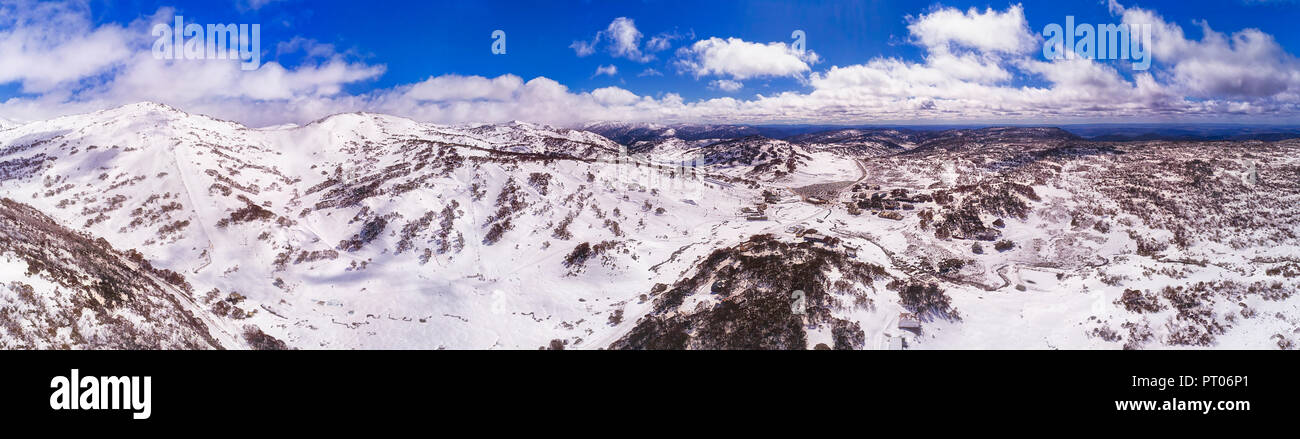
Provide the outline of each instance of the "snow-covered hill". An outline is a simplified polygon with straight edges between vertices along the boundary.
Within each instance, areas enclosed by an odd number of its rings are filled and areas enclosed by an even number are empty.
[[[303,125],[255,129],[146,102],[94,113],[34,122],[0,132],[0,194],[47,215],[51,221],[139,257],[126,261],[176,273],[191,287],[183,292],[164,288],[204,322],[214,342],[194,346],[332,348],[766,348],[1005,347],[1031,348],[1286,347],[1300,336],[1300,304],[1294,294],[1300,274],[1299,142],[1092,143],[1048,127],[942,131],[840,130],[779,140],[761,136],[686,138],[665,135],[626,147],[596,133],[523,123],[445,127],[379,114],[340,114]],[[33,285],[52,274],[13,263],[0,282]],[[794,316],[788,306],[791,287],[806,291],[809,314]],[[922,328],[900,329],[901,313],[914,313]],[[4,333],[9,346],[22,345],[26,329]],[[178,328],[174,340],[192,340],[196,332]]]
[[[596,122],[582,126],[583,130],[601,135],[620,144],[630,145],[640,142],[655,142],[670,139],[679,139],[687,141],[708,140],[724,140],[768,134],[768,130],[744,126],[704,124],[700,125],[686,124],[630,123],[623,122]]]
[[[197,302],[190,285],[179,274],[154,268],[138,254],[118,252],[104,241],[67,229],[30,207],[6,198],[0,201],[0,279],[4,280],[0,290],[4,305],[0,310],[0,348],[11,349],[199,349],[259,347],[270,339],[254,327],[239,329],[231,322],[208,313]]]
[[[862,157],[873,157],[887,155],[900,152],[912,148],[926,137],[924,133],[919,132],[888,129],[874,130],[849,129],[803,134],[786,139],[792,143],[803,145],[811,149],[833,151],[846,155]]]
[[[608,316],[633,303],[651,284],[646,275],[657,260],[695,241],[694,228],[731,216],[748,190],[704,199],[657,192],[655,175],[623,170],[602,160],[618,147],[595,134],[520,124],[460,128],[426,125],[382,115],[343,114],[292,129],[256,130],[154,104],[138,104],[97,113],[45,121],[4,133],[0,155],[4,191],[69,225],[109,240],[117,247],[137,250],[156,265],[183,273],[199,294],[242,295],[252,316],[243,320],[299,347],[491,347],[534,348],[561,338],[575,344],[613,329]],[[699,177],[678,185],[703,184]]]

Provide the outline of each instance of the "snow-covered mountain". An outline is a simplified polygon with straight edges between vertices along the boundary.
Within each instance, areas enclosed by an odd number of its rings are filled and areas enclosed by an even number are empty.
[[[800,144],[812,149],[833,151],[847,155],[865,157],[881,156],[900,152],[914,147],[920,142],[929,137],[926,133],[914,131],[890,129],[871,130],[857,129],[842,129],[804,134],[795,136],[788,139],[791,143]]]
[[[1290,347],[1300,335],[1299,246],[1300,142],[1090,142],[1048,127],[941,131],[839,130],[779,140],[759,135],[688,140],[675,134],[631,143],[589,132],[526,123],[443,127],[379,114],[340,114],[300,126],[255,129],[146,102],[94,113],[34,122],[0,132],[0,191],[13,218],[0,232],[40,225],[52,238],[5,245],[0,260],[9,260],[0,280],[12,301],[35,297],[47,316],[76,305],[136,323],[138,345],[158,347],[429,348],[890,348],[1152,348],[1169,346]],[[36,320],[28,311],[4,314],[0,338],[9,347],[115,347],[131,343],[62,334],[112,334],[115,325],[82,319],[72,331],[65,317]],[[126,302],[103,301],[92,275],[106,269],[134,282]],[[93,264],[41,262],[88,242],[99,255]],[[60,278],[73,288],[88,300],[56,294]],[[805,314],[793,314],[793,290],[802,291]]]
[[[291,129],[256,130],[154,104],[137,104],[97,113],[53,119],[6,132],[0,143],[0,190],[79,230],[108,239],[115,247],[137,250],[157,266],[182,273],[194,286],[196,300],[215,304],[234,294],[245,298],[239,319],[299,347],[492,347],[535,348],[561,338],[575,344],[613,330],[608,317],[650,287],[645,275],[658,258],[694,241],[693,227],[731,216],[747,190],[708,202],[650,188],[654,175],[621,175],[610,158],[618,146],[595,134],[523,124],[455,128],[420,124],[406,119],[370,114],[342,114]],[[590,248],[590,253],[568,258],[579,248]]]
[[[724,140],[752,136],[770,134],[769,130],[754,127],[730,125],[633,123],[621,122],[596,122],[582,126],[583,130],[601,135],[620,144],[630,145],[640,142],[655,142],[670,139],[679,139],[687,141],[708,140]]]

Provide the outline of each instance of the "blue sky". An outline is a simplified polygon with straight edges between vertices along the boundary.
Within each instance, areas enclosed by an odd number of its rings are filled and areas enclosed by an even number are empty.
[[[1230,0],[1219,2],[1155,1],[1034,1],[1012,2],[932,1],[379,1],[373,2],[278,0],[32,2],[0,0],[7,8],[0,20],[0,58],[5,57],[5,39],[52,45],[47,52],[97,45],[99,59],[72,75],[26,72],[12,64],[0,73],[0,116],[19,120],[109,106],[134,99],[153,100],[257,124],[301,121],[332,111],[384,111],[437,122],[499,121],[513,117],[567,125],[602,119],[642,119],[652,121],[818,122],[835,123],[923,120],[934,122],[990,121],[1065,122],[1230,120],[1242,122],[1296,123],[1300,109],[1300,78],[1293,55],[1300,51],[1300,5],[1293,1]],[[188,23],[260,23],[263,71],[230,73],[203,61],[203,67],[140,67],[151,60],[137,55],[148,51],[150,24],[169,23],[172,15],[183,15]],[[1054,63],[1041,55],[1043,26],[1063,22],[1068,14],[1081,23],[1115,23],[1142,20],[1182,32],[1157,41],[1170,49],[1154,55],[1153,69],[1135,73],[1125,61],[1098,61],[1085,65]],[[790,44],[793,30],[806,31],[808,56],[794,55],[785,66],[744,65],[747,61],[713,56],[732,52],[770,60]],[[478,94],[413,96],[409,91],[434,78],[438,87],[458,89],[494,88]],[[615,21],[634,29],[640,38],[617,40],[611,36]],[[491,32],[505,30],[507,54],[493,55]],[[1225,45],[1212,45],[1202,30],[1202,22],[1224,37]],[[982,36],[1014,35],[1015,50]],[[1127,95],[1093,99],[1086,95],[1128,88]],[[574,42],[594,42],[593,53],[582,56]],[[581,114],[558,118],[555,111],[570,108]],[[935,77],[970,68],[971,75]],[[221,78],[212,85],[194,84],[202,78]],[[40,21],[73,24],[42,28]],[[187,85],[200,91],[163,90]],[[1257,61],[1260,68],[1234,70]],[[1052,106],[1052,99],[1078,102]],[[596,74],[612,65],[616,73]],[[657,36],[667,43],[650,47]],[[1259,90],[1242,83],[1267,84]],[[696,45],[713,37],[716,44]]]

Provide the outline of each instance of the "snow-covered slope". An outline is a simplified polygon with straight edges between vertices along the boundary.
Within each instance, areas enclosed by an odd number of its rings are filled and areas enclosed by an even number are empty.
[[[254,129],[145,102],[90,114],[30,123],[0,132],[0,195],[25,203],[65,227],[89,234],[185,279],[195,312],[221,347],[377,348],[812,348],[819,344],[844,348],[922,347],[1141,348],[1172,346],[1287,347],[1300,335],[1296,280],[1300,277],[1299,141],[1099,144],[1046,128],[998,128],[981,130],[834,132],[787,141],[755,136],[719,141],[663,138],[622,157],[619,144],[595,133],[529,124],[441,126],[376,114],[341,114],[300,126]],[[790,314],[788,288],[807,292],[808,315]],[[5,281],[37,282],[15,258]],[[917,313],[923,329],[899,330],[900,313]],[[726,297],[711,290],[725,278]],[[696,169],[675,167],[694,159]]]
[[[889,129],[873,130],[851,129],[845,129],[805,134],[786,139],[792,143],[803,145],[809,149],[833,151],[845,155],[860,157],[876,157],[901,152],[914,147],[926,137],[925,133]]]
[[[738,196],[713,196],[707,207],[682,185],[703,186],[698,179],[683,182],[673,194],[659,193],[654,173],[630,172],[602,160],[618,147],[594,134],[521,124],[459,128],[426,125],[400,118],[366,114],[341,114],[294,129],[256,130],[154,104],[138,104],[97,113],[39,122],[6,133],[0,141],[1,190],[74,227],[105,238],[118,247],[138,250],[156,265],[183,273],[201,294],[242,295],[253,315],[245,320],[299,347],[491,347],[534,348],[559,338],[575,344],[613,329],[608,317],[649,289],[651,266],[696,238],[690,234],[696,227],[730,217],[741,201]],[[585,245],[591,255],[567,258]]]
[[[253,327],[237,328],[231,321],[211,315],[198,304],[190,285],[175,273],[154,268],[137,254],[119,252],[103,241],[67,229],[30,207],[6,198],[0,201],[0,297],[5,305],[0,308],[0,349],[201,349],[250,347],[248,342],[267,339],[265,335]]]

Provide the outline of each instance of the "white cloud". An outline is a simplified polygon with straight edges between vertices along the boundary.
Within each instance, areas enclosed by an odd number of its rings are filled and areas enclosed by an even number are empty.
[[[673,41],[680,39],[694,39],[694,31],[684,34],[675,32],[664,32],[656,35],[648,40],[645,45],[646,52],[658,52],[670,49]]]
[[[743,88],[743,83],[736,81],[724,79],[715,80],[710,83],[710,87],[727,92],[735,92]]]
[[[512,98],[523,87],[523,80],[517,76],[511,75],[505,75],[492,79],[476,76],[445,75],[430,78],[414,85],[405,93],[405,97],[419,101],[438,101],[479,100],[506,101]]]
[[[654,56],[643,52],[640,47],[643,34],[637,29],[633,20],[626,17],[618,17],[611,22],[605,30],[598,32],[592,41],[574,41],[570,46],[580,58],[594,54],[597,47],[602,41],[606,42],[611,55],[643,63],[653,60]],[[657,37],[651,41],[655,49],[667,43]]]
[[[1124,12],[1125,7],[1120,4],[1117,0],[1107,0],[1107,5],[1109,12],[1113,15],[1120,15]]]
[[[640,97],[629,91],[616,87],[605,87],[594,90],[591,94],[595,101],[604,105],[630,105],[640,100]]]
[[[985,12],[941,9],[910,19],[911,40],[924,54],[915,60],[881,57],[815,70],[816,53],[797,53],[785,44],[711,38],[679,49],[678,67],[699,77],[709,76],[708,87],[729,92],[740,91],[746,79],[768,77],[801,77],[804,88],[743,99],[728,97],[688,101],[672,91],[645,97],[616,86],[578,92],[546,77],[442,75],[361,94],[347,93],[348,85],[379,78],[386,67],[355,61],[326,44],[295,38],[279,48],[309,54],[308,61],[291,67],[270,61],[257,71],[241,71],[237,61],[155,60],[150,53],[149,23],[171,19],[169,10],[127,25],[93,25],[86,7],[0,0],[0,62],[0,84],[19,84],[27,94],[0,103],[0,118],[30,120],[89,111],[144,100],[157,100],[188,111],[259,125],[310,121],[337,112],[376,111],[440,123],[497,122],[523,120],[570,126],[594,120],[745,123],[800,122],[825,123],[861,123],[875,121],[1008,121],[1133,120],[1145,117],[1199,118],[1219,121],[1226,114],[1300,122],[1300,74],[1295,61],[1272,37],[1254,28],[1223,34],[1202,23],[1202,39],[1189,40],[1182,29],[1145,10],[1121,7],[1124,23],[1151,22],[1157,30],[1151,71],[1130,74],[1126,64],[1082,59],[1050,61],[1023,47],[1024,36],[982,36],[967,31],[973,23],[995,22],[998,29],[1028,29],[1020,6]],[[598,35],[614,54],[619,46],[608,29]],[[656,76],[659,71],[645,67],[638,76]],[[625,29],[622,42],[639,39]],[[940,30],[933,23],[962,25]],[[614,65],[597,70],[617,73]],[[52,54],[44,59],[35,48]]]
[[[1167,22],[1158,14],[1144,9],[1119,7],[1125,24],[1150,24],[1154,30],[1152,60],[1165,66],[1171,84],[1188,96],[1199,98],[1238,98],[1245,99],[1287,96],[1294,98],[1300,91],[1300,63],[1294,55],[1287,53],[1272,36],[1254,28],[1247,28],[1229,35],[1213,30],[1207,21],[1198,21],[1202,38],[1198,41],[1188,39],[1180,26]]]
[[[165,9],[124,26],[113,24],[93,25],[85,4],[18,1],[0,2],[0,83],[19,83],[24,92],[40,95],[33,98],[13,98],[0,105],[0,109],[24,114],[26,118],[48,117],[89,108],[94,109],[146,100],[164,102],[183,108],[203,108],[232,119],[257,121],[249,107],[263,101],[277,101],[310,107],[304,100],[327,98],[339,95],[346,84],[373,79],[382,74],[386,67],[346,61],[329,46],[297,38],[285,48],[306,51],[312,59],[290,68],[275,62],[266,63],[256,71],[242,71],[238,60],[160,60],[153,56],[151,46],[155,39],[150,30],[153,23],[172,23],[172,10]],[[297,111],[281,111],[277,118],[292,117]]]
[[[337,59],[314,65],[302,65],[292,69],[286,68],[275,62],[266,63],[256,71],[241,71],[237,62],[219,61],[178,61],[156,60],[150,54],[137,55],[120,73],[97,91],[87,94],[129,100],[153,100],[169,102],[224,98],[270,100],[330,96],[340,93],[344,84],[373,79],[383,73],[384,67],[350,63]]]
[[[669,49],[671,46],[671,40],[669,36],[663,35],[657,35],[646,42],[646,50],[652,52],[657,52]]]
[[[622,57],[640,62],[648,61],[654,57],[642,54],[639,48],[642,34],[635,26],[634,21],[625,17],[620,17],[613,20],[605,32],[606,37],[611,40],[611,50],[614,56],[618,57]]]
[[[648,113],[655,113],[657,117],[663,117],[667,100],[656,101],[617,87],[604,87],[588,93],[575,93],[556,81],[541,77],[530,80],[517,86],[519,78],[509,75],[492,79],[473,76],[465,77],[438,77],[441,86],[460,89],[463,85],[488,83],[512,84],[504,100],[471,99],[457,98],[434,102],[419,102],[404,97],[401,87],[361,99],[342,96],[324,100],[327,108],[352,108],[347,110],[321,110],[323,115],[360,109],[404,116],[418,120],[445,123],[504,122],[514,120],[522,120],[562,125],[575,125],[596,119],[635,120]]]
[[[1036,49],[1037,37],[1029,30],[1022,6],[1015,5],[1001,12],[988,9],[981,13],[974,7],[965,12],[952,8],[943,8],[910,20],[908,29],[914,39],[921,45],[930,49],[949,48],[953,46],[964,47],[987,52],[999,52],[1015,54],[1027,53]]]
[[[7,1],[0,4],[0,83],[18,82],[25,93],[40,93],[50,91],[56,87],[106,72],[129,58],[132,53],[130,46],[139,43],[139,36],[145,32],[112,24],[96,27],[89,21],[89,12],[84,4],[20,1]]]
[[[306,38],[299,36],[295,36],[290,41],[277,43],[276,48],[276,56],[301,52],[309,57],[330,57],[337,54],[334,44],[323,43],[313,39]]]
[[[595,52],[594,43],[590,43],[583,41],[575,41],[568,47],[573,48],[578,57],[582,57],[589,56]]]
[[[735,81],[758,77],[771,77],[796,76],[810,71],[810,64],[819,61],[818,55],[811,51],[799,52],[781,42],[776,42],[765,44],[749,42],[736,38],[722,39],[713,37],[678,50],[678,64],[684,71],[692,73],[695,77],[710,76],[728,76]]]
[[[617,74],[617,67],[613,65],[601,65],[603,66],[598,66],[593,76],[599,76],[604,75],[613,76]]]

